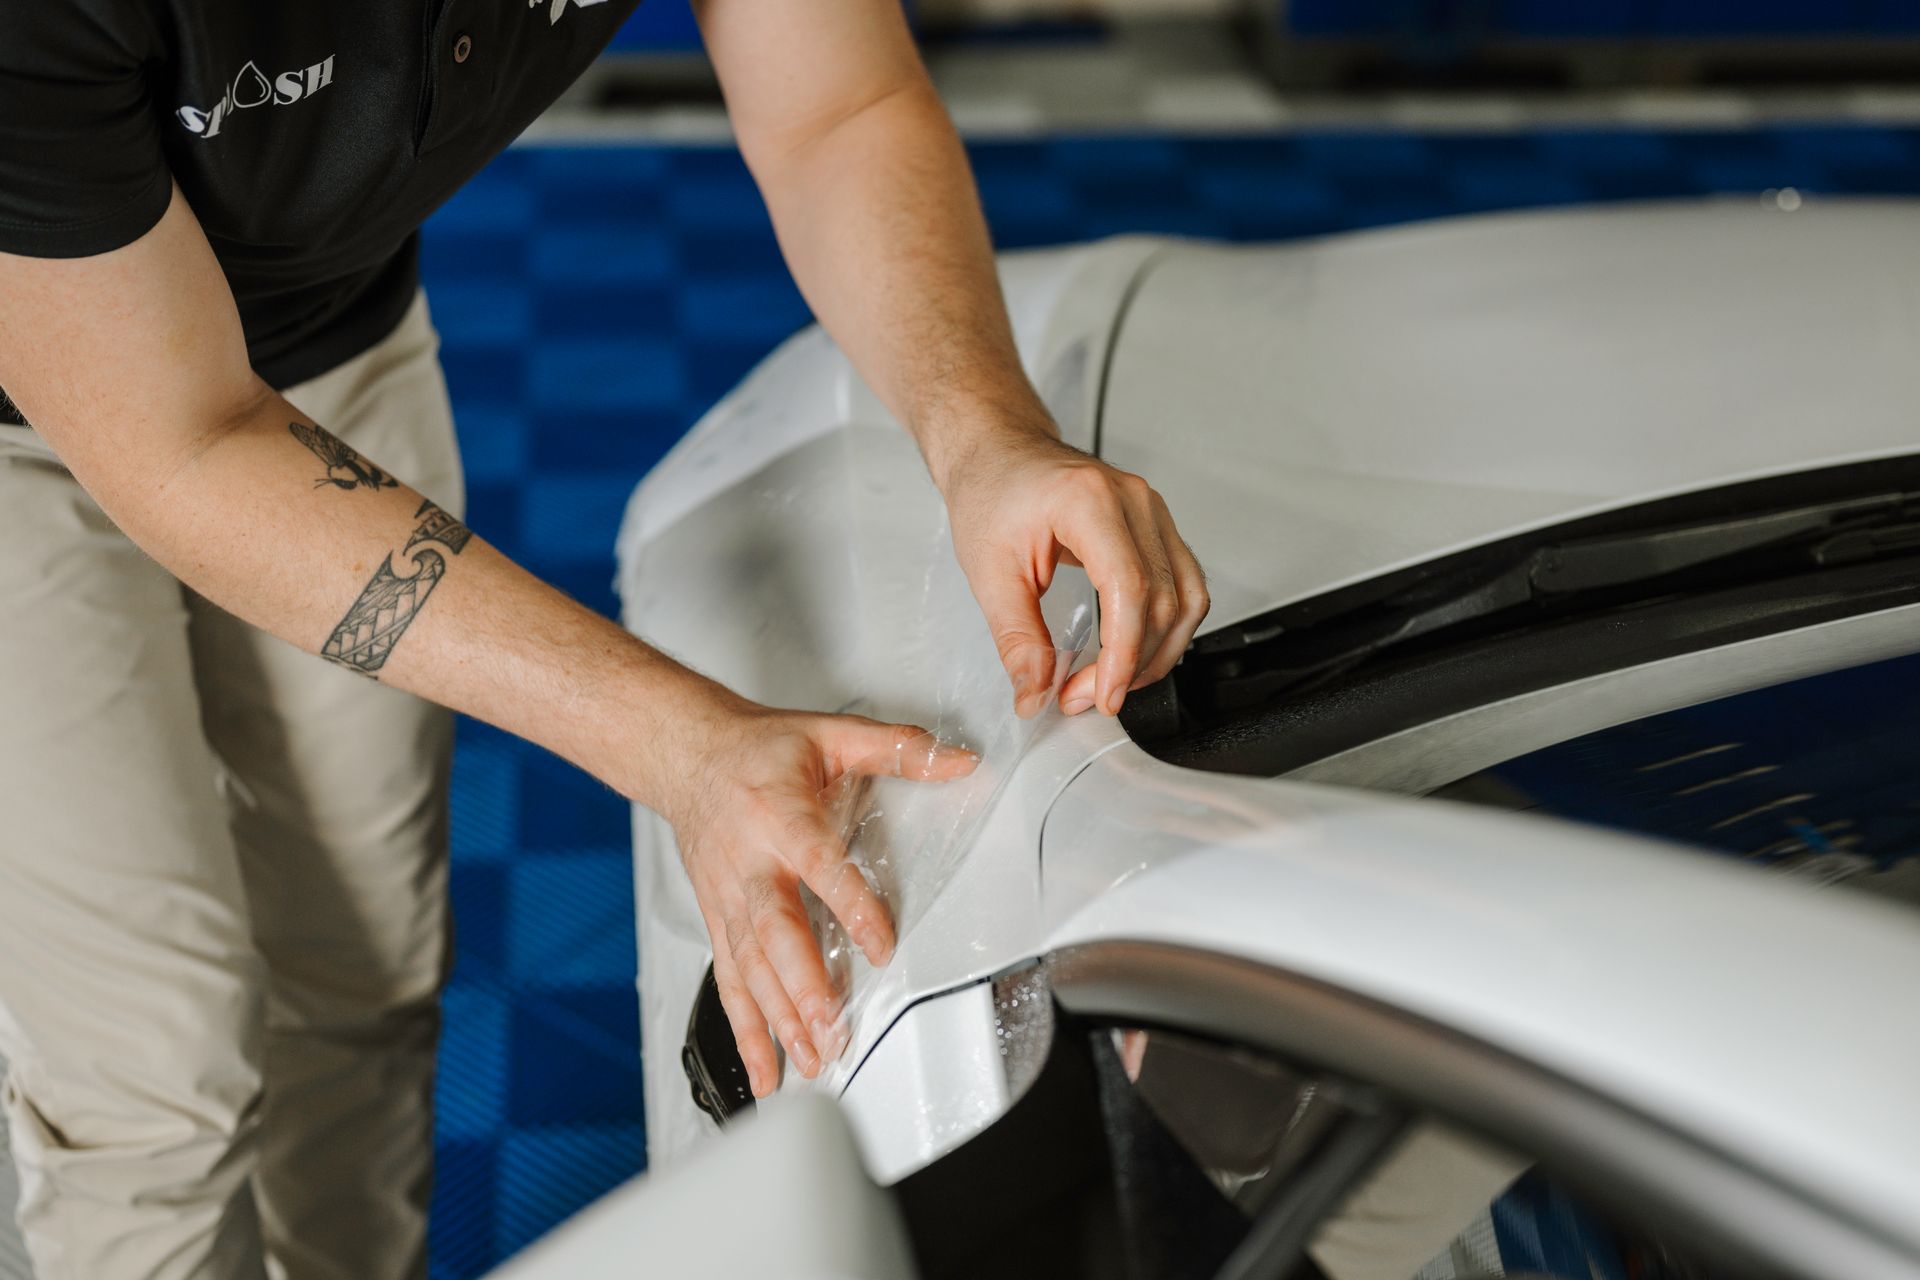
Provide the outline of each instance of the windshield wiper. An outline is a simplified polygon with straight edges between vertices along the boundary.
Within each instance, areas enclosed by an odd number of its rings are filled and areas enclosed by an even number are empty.
[[[1539,593],[1564,594],[1642,582],[1746,553],[1787,547],[1806,548],[1817,564],[1842,563],[1912,546],[1920,531],[1920,494],[1888,493],[1733,519],[1705,521],[1658,530],[1593,537],[1552,544],[1532,554],[1530,582]]]
[[[1500,627],[1637,603],[1668,595],[1710,591],[1920,551],[1920,491],[1892,491],[1750,514],[1725,515],[1555,540],[1551,529],[1450,558],[1407,574],[1398,586],[1330,609],[1323,601],[1281,610],[1206,638],[1176,673],[1186,703],[1198,699],[1219,709],[1254,706],[1276,696],[1314,688],[1409,642],[1440,635],[1478,635]]]

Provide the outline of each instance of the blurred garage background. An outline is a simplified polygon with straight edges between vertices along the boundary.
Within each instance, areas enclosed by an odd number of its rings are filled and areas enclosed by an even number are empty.
[[[911,17],[971,150],[997,243],[1008,249],[1144,231],[1248,240],[1297,237],[1481,210],[1709,194],[1791,208],[1832,193],[1920,194],[1920,0],[1168,0],[916,0]],[[614,533],[631,488],[711,403],[809,315],[783,270],[763,208],[735,153],[685,0],[649,0],[601,66],[427,227],[422,255],[469,470],[472,526],[543,576],[612,615]],[[439,1178],[433,1224],[435,1280],[475,1277],[644,1165],[641,1072],[678,1070],[676,1044],[645,1052],[638,1042],[628,812],[625,801],[563,763],[478,724],[463,723],[454,779],[454,880],[459,952],[447,1005],[439,1091]]]

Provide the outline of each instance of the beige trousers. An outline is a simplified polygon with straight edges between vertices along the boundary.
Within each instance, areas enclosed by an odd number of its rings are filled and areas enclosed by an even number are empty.
[[[31,431],[0,427],[0,1051],[10,1064],[3,1101],[20,1182],[18,1217],[39,1280],[424,1277],[438,996],[448,965],[446,789],[452,718],[429,704],[331,665],[251,628],[194,596],[126,539]],[[298,407],[452,512],[463,510],[463,483],[433,327],[420,298],[396,331],[371,351],[285,394]]]

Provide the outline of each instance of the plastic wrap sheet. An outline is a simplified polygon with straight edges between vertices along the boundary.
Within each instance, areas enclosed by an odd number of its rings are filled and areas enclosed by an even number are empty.
[[[925,919],[964,860],[982,824],[1045,717],[1053,714],[1059,693],[1091,633],[1092,610],[1081,604],[1055,633],[1050,675],[1039,710],[1024,719],[1014,714],[1003,671],[973,672],[968,681],[997,680],[1001,689],[945,688],[927,733],[902,745],[895,760],[869,762],[868,770],[849,770],[821,795],[848,849],[848,861],[889,907],[899,948]],[[842,1038],[857,1039],[860,1017],[875,991],[874,971],[847,931],[863,922],[838,920],[809,893],[809,912],[831,976],[844,997]],[[970,775],[935,784],[913,780],[930,771],[941,746],[963,746],[977,753],[980,761]],[[986,724],[964,713],[998,701],[1008,710]],[[853,1064],[842,1062],[819,1078],[822,1085],[834,1086]],[[856,704],[846,710],[863,713],[870,709]]]

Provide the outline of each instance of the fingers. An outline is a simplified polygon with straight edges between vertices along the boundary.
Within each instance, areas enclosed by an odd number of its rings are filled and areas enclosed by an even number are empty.
[[[724,920],[726,946],[748,993],[768,1026],[786,1049],[789,1058],[809,1078],[816,1074],[820,1065],[818,1054],[804,1030],[804,1024],[757,934],[752,920],[744,910],[737,909]]]
[[[1108,714],[1116,713],[1139,665],[1148,620],[1147,613],[1152,578],[1121,501],[1106,471],[1088,468],[1080,472],[1082,491],[1064,508],[1057,522],[1057,535],[1085,569],[1099,596],[1101,652],[1095,667],[1095,705]],[[1080,709],[1077,698],[1067,709]]]
[[[792,809],[781,819],[793,846],[785,853],[793,868],[846,930],[849,937],[875,967],[883,965],[891,958],[895,937],[890,913],[884,901],[848,857],[844,845],[827,823],[824,807],[797,797]],[[829,1021],[838,1007],[827,1010]]]
[[[840,1000],[822,958],[820,947],[800,901],[796,882],[761,876],[743,885],[748,916],[755,936],[800,1022],[786,1029],[774,1024],[792,1059],[808,1079],[814,1076],[822,1063],[837,1056],[842,1031],[839,1026]]]
[[[1061,710],[1068,715],[1078,715],[1093,708],[1095,704],[1099,671],[1097,665],[1088,665],[1073,673],[1063,686],[1060,695]]]
[[[708,928],[714,944],[714,968],[717,989],[740,1055],[748,1073],[750,1088],[756,1098],[767,1097],[778,1083],[779,1069],[766,1021],[747,989],[732,958],[725,927],[709,917]]]
[[[1171,623],[1131,687],[1138,688],[1163,678],[1170,672],[1188,646],[1210,607],[1210,598],[1203,570],[1191,550],[1180,537],[1164,502],[1157,493],[1151,495],[1161,544],[1166,550],[1175,603]]]
[[[740,892],[719,920],[708,922],[714,944],[716,983],[756,1098],[766,1096],[778,1085],[779,1069],[769,1030],[804,1077],[811,1078],[844,1050],[848,1037],[839,995],[830,978],[793,878],[764,874],[741,881]],[[842,893],[844,915],[859,918],[866,936],[877,936],[886,953],[890,953],[893,934],[884,906],[869,891],[870,901],[854,902]],[[859,881],[858,872],[842,860],[841,865]]]
[[[1149,682],[1143,678],[1179,620],[1180,612],[1179,592],[1170,554],[1164,540],[1164,530],[1157,517],[1158,494],[1141,482],[1125,486],[1127,519],[1149,577],[1140,662],[1127,680],[1123,694]]]
[[[747,876],[739,882],[737,900],[724,918],[724,947],[753,1006],[760,1015],[759,1039],[764,1042],[768,1025],[802,1075],[810,1079],[845,1049],[848,1035],[836,989],[799,896],[798,885],[803,878],[876,968],[890,961],[895,938],[890,914],[883,900],[847,858],[844,847],[832,831],[818,797],[799,790],[773,801],[762,830],[777,833],[783,843],[777,854],[785,867]]]
[[[1184,651],[1208,608],[1204,577],[1191,551],[1180,538],[1162,498],[1140,477],[1106,468],[1082,472],[1096,478],[1059,521],[1065,560],[1081,562],[1100,597],[1101,652],[1094,666],[1075,675],[1062,691],[1062,710],[1074,715],[1094,707],[1117,715],[1128,692],[1165,676]]]
[[[759,854],[694,860],[714,870],[695,879],[714,945],[716,984],[756,1097],[766,1097],[779,1083],[779,1066],[769,1029],[804,1076],[811,1078],[845,1049],[848,1033],[837,992],[800,898],[799,883],[810,886],[876,968],[890,961],[896,937],[886,903],[850,861],[812,781],[799,780],[762,792],[751,808],[750,839],[720,846]],[[972,752],[939,743],[924,729],[848,716],[822,716],[810,732],[828,776],[879,775],[933,781],[963,776],[979,762]]]
[[[996,567],[1000,575],[974,584],[974,591],[984,613],[1001,660],[1013,686],[1016,714],[1024,718],[1039,712],[1052,686],[1055,651],[1048,626],[1040,607],[1040,594],[1031,578],[1017,568]]]
[[[675,825],[714,948],[715,981],[755,1096],[765,1097],[779,1085],[780,1065],[773,1041],[776,1037],[795,1066],[810,1079],[845,1049],[848,1036],[841,1000],[802,902],[800,885],[810,886],[876,967],[890,961],[896,939],[888,906],[848,857],[818,789],[822,779],[880,775],[934,781],[963,776],[979,762],[972,752],[939,743],[923,729],[847,716],[805,716],[792,712],[785,720],[785,745],[772,757],[786,774],[736,791],[731,802],[692,815],[692,827]]]
[[[889,724],[852,716],[824,717],[816,734],[829,775],[852,773],[873,776],[893,776],[928,782],[948,781],[969,774],[978,763],[978,755],[964,748],[941,743],[930,732],[917,726]]]
[[[883,966],[891,959],[895,940],[892,918],[886,904],[858,868],[842,854],[838,858],[820,860],[807,877],[807,884],[841,923],[854,943],[875,967]]]

